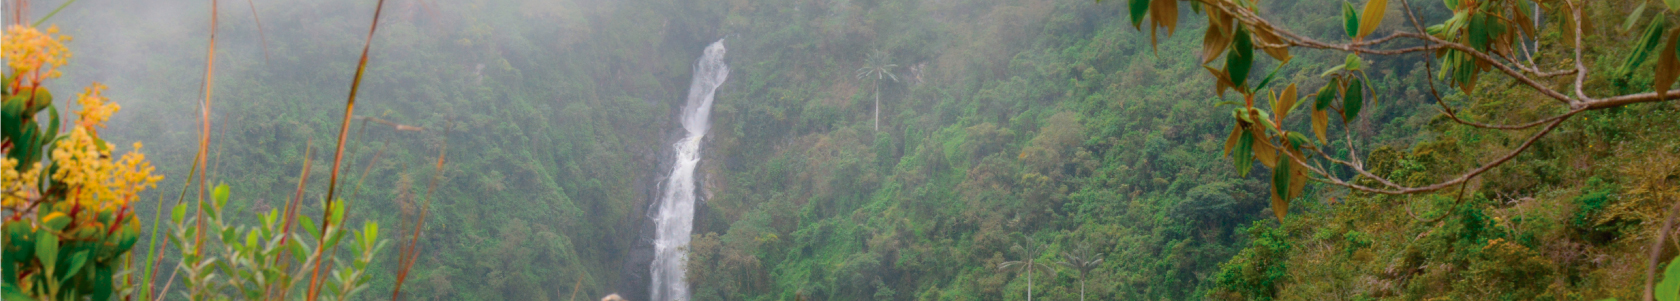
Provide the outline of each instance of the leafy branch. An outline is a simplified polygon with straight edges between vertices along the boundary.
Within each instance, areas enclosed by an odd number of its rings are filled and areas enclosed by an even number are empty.
[[[1289,200],[1300,195],[1301,183],[1312,180],[1364,192],[1382,194],[1409,194],[1430,192],[1461,184],[1518,156],[1577,113],[1638,103],[1664,101],[1679,90],[1667,90],[1680,75],[1680,56],[1676,55],[1675,41],[1680,39],[1680,28],[1668,29],[1659,15],[1618,74],[1625,75],[1656,53],[1654,91],[1599,97],[1589,96],[1584,88],[1590,70],[1583,61],[1588,23],[1584,18],[1585,3],[1565,0],[1533,1],[1523,0],[1445,1],[1453,17],[1426,27],[1407,0],[1399,1],[1411,25],[1409,30],[1399,30],[1371,39],[1388,8],[1388,0],[1370,0],[1358,9],[1345,2],[1341,10],[1348,43],[1324,42],[1280,28],[1256,13],[1257,2],[1241,0],[1192,0],[1189,8],[1206,14],[1208,27],[1204,35],[1202,64],[1216,80],[1216,92],[1222,96],[1227,89],[1235,90],[1245,100],[1231,114],[1237,122],[1226,142],[1226,152],[1245,176],[1255,161],[1273,170],[1273,207],[1280,219],[1286,214]],[[1456,123],[1481,129],[1519,131],[1540,127],[1509,152],[1443,181],[1411,187],[1374,174],[1362,163],[1350,140],[1345,138],[1349,152],[1344,158],[1325,153],[1330,113],[1338,113],[1344,126],[1358,118],[1366,102],[1376,103],[1375,90],[1364,70],[1364,56],[1395,56],[1415,53],[1434,56],[1425,60],[1428,71],[1441,79],[1426,79],[1443,115]],[[1503,76],[1553,101],[1563,112],[1525,123],[1501,124],[1468,121],[1444,101],[1434,82],[1440,80],[1470,96],[1483,74]],[[1290,84],[1279,94],[1266,87],[1276,78],[1276,70],[1253,86],[1249,80],[1257,49],[1285,65],[1291,60],[1290,48],[1317,49],[1348,53],[1345,62],[1322,73],[1330,82],[1314,93],[1297,96],[1296,84]],[[1573,53],[1574,60],[1556,63],[1570,67],[1551,71],[1533,61],[1541,43],[1532,50],[1523,42],[1538,36],[1538,25],[1527,22],[1542,9],[1563,17],[1553,21],[1573,43],[1552,45]],[[1133,24],[1141,26],[1148,15],[1153,37],[1155,28],[1166,27],[1170,35],[1177,22],[1178,1],[1129,0]],[[1310,102],[1312,132],[1317,141],[1282,126],[1289,112]],[[1324,162],[1350,170],[1358,176],[1350,179],[1337,176]],[[1661,32],[1668,32],[1664,48],[1653,52]],[[1267,99],[1271,109],[1257,108],[1255,98]],[[1572,82],[1547,80],[1564,75],[1574,75]],[[1401,41],[1412,41],[1417,46],[1395,46]],[[1223,56],[1224,66],[1208,65]],[[1359,180],[1367,177],[1373,185]]]

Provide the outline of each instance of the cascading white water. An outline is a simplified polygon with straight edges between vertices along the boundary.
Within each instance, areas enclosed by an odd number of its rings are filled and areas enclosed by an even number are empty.
[[[709,115],[715,91],[726,79],[729,70],[723,59],[725,51],[722,39],[708,46],[694,67],[693,77],[686,103],[682,110],[681,123],[687,135],[673,145],[676,155],[672,170],[667,180],[654,221],[656,226],[655,247],[655,257],[651,264],[651,301],[676,301],[687,300],[689,296],[685,275],[686,254],[684,250],[690,242],[696,197],[695,169],[700,160],[700,147],[702,139],[709,128]]]

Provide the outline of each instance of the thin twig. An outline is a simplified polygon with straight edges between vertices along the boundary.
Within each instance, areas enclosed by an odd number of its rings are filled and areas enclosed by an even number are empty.
[[[208,171],[208,149],[211,126],[210,114],[213,95],[213,78],[218,4],[218,0],[211,0],[212,6],[205,80],[204,88],[204,97],[201,108],[201,118],[202,122],[200,143],[197,158]],[[193,249],[194,255],[198,255],[202,248],[204,232],[204,197],[206,193],[206,172],[201,172],[199,176],[199,190],[197,210],[195,221],[195,245]]]
[[[410,270],[417,259],[419,239],[432,198],[438,183],[444,172],[443,168],[445,163],[448,143],[448,135],[453,126],[452,122],[445,127],[444,138],[436,163],[434,173],[428,184],[428,190],[423,203],[419,210],[408,249],[399,252],[399,269],[391,300],[398,300],[401,288]]]
[[[365,71],[368,60],[368,55],[372,40],[376,31],[379,18],[385,0],[379,0],[375,12],[358,64],[348,97],[334,158],[334,162],[329,178],[329,185],[325,202],[322,224],[322,236],[317,245],[315,256],[320,257],[323,251],[332,218],[331,214],[339,168],[343,158],[343,152],[355,106],[356,96]],[[312,274],[308,291],[307,300],[314,301],[318,297],[321,266],[322,260],[317,260]]]

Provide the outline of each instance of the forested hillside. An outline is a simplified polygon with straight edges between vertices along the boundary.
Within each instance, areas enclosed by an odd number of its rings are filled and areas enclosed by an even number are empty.
[[[1283,212],[1273,212],[1273,174],[1226,157],[1240,95],[1219,92],[1204,63],[1205,13],[1183,4],[1175,27],[1139,26],[1123,0],[799,0],[463,1],[391,0],[375,34],[340,183],[351,202],[349,219],[400,225],[425,199],[433,162],[447,141],[448,153],[404,298],[434,300],[580,300],[618,293],[639,301],[630,254],[666,171],[691,70],[703,47],[721,38],[728,47],[729,79],[718,90],[700,169],[702,204],[687,255],[692,300],[1027,300],[1274,300],[1589,300],[1639,297],[1651,244],[1670,204],[1680,197],[1680,107],[1670,100],[1581,112],[1513,159],[1458,186],[1426,193],[1387,196],[1314,182]],[[232,186],[231,214],[252,219],[290,200],[306,161],[311,183],[326,183],[343,103],[373,4],[369,1],[220,2],[209,179]],[[62,68],[67,83],[103,82],[109,98],[127,110],[111,119],[105,140],[141,142],[165,179],[145,200],[173,204],[194,160],[210,4],[83,0],[48,20],[73,39],[77,63]],[[1521,123],[1560,112],[1512,79],[1488,76],[1476,91],[1448,88],[1436,55],[1422,53],[1356,58],[1373,99],[1354,120],[1330,123],[1324,153],[1361,156],[1370,172],[1413,186],[1443,181],[1518,147],[1531,132],[1493,131],[1460,125],[1442,114],[1442,102],[1482,122]],[[1672,17],[1626,18],[1659,10],[1659,1],[1589,1],[1586,66],[1593,66],[1591,93],[1622,94],[1664,89],[1650,67],[1617,74],[1645,25]],[[1341,1],[1271,0],[1256,3],[1257,14],[1302,36],[1346,41]],[[1256,59],[1253,73],[1314,90],[1331,83],[1324,74],[1350,60],[1341,52],[1301,48],[1287,61]],[[387,291],[395,282],[395,253],[375,261],[372,291]],[[1416,18],[1437,22],[1454,17],[1447,1],[1415,1]],[[1376,27],[1378,33],[1413,28],[1396,0]],[[1559,27],[1541,27],[1537,39],[1552,46],[1576,37]],[[1573,52],[1550,48],[1538,55],[1548,65],[1574,64]],[[1280,122],[1294,128],[1312,127],[1311,117],[1301,112]],[[1344,168],[1330,171],[1369,185],[1376,184]],[[40,0],[30,9],[48,12],[60,3]],[[327,185],[315,184],[304,194],[321,199]],[[135,208],[143,217],[159,213],[146,204]]]

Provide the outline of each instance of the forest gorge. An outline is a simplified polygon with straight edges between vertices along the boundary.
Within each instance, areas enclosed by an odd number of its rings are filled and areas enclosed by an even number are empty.
[[[633,300],[1680,300],[1680,233],[1680,104],[1671,88],[1680,75],[1680,1],[1482,0],[693,0],[97,1],[5,1],[3,163],[4,299],[596,300],[613,294]],[[691,236],[685,239],[681,296],[650,293],[652,223],[683,137],[697,137]],[[710,45],[729,48],[704,131],[685,132],[689,88]]]

